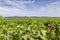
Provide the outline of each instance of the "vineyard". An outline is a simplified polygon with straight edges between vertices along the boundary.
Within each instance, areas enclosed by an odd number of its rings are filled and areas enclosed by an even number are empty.
[[[60,18],[24,18],[14,19],[10,19],[4,18],[0,16],[0,40],[60,40]]]

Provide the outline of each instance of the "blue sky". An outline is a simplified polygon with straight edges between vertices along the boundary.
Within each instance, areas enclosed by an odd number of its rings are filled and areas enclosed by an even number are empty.
[[[43,16],[56,17],[60,17],[60,0],[0,0],[0,15],[5,16]]]

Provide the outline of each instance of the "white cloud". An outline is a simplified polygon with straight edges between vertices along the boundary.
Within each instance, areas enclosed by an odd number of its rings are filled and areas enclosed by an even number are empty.
[[[29,1],[23,1],[25,2],[21,1],[17,1],[6,0],[4,1],[5,3],[2,2],[0,3],[5,5],[6,4],[11,5],[14,7],[6,6],[8,7],[3,6],[5,7],[0,6],[0,15],[7,16],[15,16],[13,15],[18,16],[24,16],[33,15],[33,13],[35,12],[26,10],[25,3],[32,3],[34,2],[34,0],[31,2],[31,0]]]
[[[6,3],[11,5],[15,7],[1,7],[0,5],[0,15],[7,16],[15,16],[13,15],[18,16],[56,16],[60,17],[60,1],[58,2],[51,3],[44,6],[42,6],[39,8],[35,10],[33,10],[33,9],[29,11],[28,9],[27,11],[23,2],[21,3],[13,2],[15,1],[6,0]],[[27,1],[26,3],[28,3]]]
[[[6,8],[0,7],[0,15],[7,16],[25,16],[34,15],[32,14],[35,12],[26,10],[14,8]]]
[[[55,3],[51,3],[46,5],[42,7],[39,7],[41,8],[36,11],[40,14],[38,15],[47,16],[56,17],[60,17],[60,2],[53,2]]]

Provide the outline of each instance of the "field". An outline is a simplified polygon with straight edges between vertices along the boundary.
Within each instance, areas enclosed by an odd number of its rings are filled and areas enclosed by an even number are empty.
[[[0,16],[0,40],[60,40],[60,18],[15,18],[17,19],[13,18],[9,18],[11,19],[7,18],[4,18]]]

